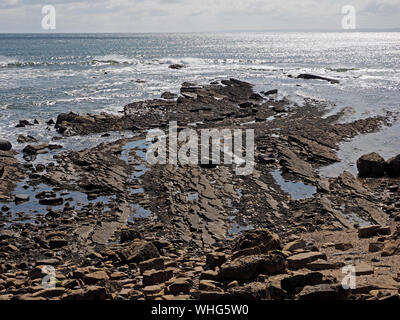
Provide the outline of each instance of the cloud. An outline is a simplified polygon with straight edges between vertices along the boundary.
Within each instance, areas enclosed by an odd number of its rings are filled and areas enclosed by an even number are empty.
[[[7,0],[1,0],[0,7],[0,32],[8,32],[41,31],[41,6],[48,4],[55,5],[57,12],[57,32],[165,32],[192,31],[272,29],[340,29],[342,6],[352,4],[357,8],[358,27],[365,28],[391,28],[400,27],[400,0],[284,0],[167,0]]]

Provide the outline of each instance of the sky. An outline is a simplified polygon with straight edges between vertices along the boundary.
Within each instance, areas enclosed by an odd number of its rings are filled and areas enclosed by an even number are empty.
[[[353,5],[356,10],[356,29],[381,29],[400,28],[400,0],[245,0],[81,0],[0,0],[0,33],[37,32],[130,32],[134,33],[145,32],[192,32],[274,30],[341,30],[343,16],[342,7],[346,5]],[[43,30],[42,25],[43,14],[41,8],[45,5],[53,5],[56,10],[56,30]]]

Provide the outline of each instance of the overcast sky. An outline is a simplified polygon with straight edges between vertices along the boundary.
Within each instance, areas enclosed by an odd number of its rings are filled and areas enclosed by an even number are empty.
[[[356,8],[357,16],[357,28],[400,28],[400,0],[246,0],[85,0],[81,1],[71,0],[0,0],[0,32],[41,32],[42,7],[47,4],[55,5],[57,15],[57,27],[56,32],[194,32],[234,30],[269,30],[340,29],[342,17],[341,10],[343,5],[352,5]]]

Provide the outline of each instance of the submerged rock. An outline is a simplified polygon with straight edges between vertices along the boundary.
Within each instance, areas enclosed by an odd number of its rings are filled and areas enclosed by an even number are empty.
[[[185,68],[185,65],[179,64],[173,64],[169,66],[170,69],[174,69],[177,70]]]
[[[327,81],[333,84],[338,84],[339,82],[338,80],[324,77],[319,76],[310,74],[301,74],[296,78],[299,79],[304,79],[308,80],[312,79],[321,80]]]
[[[383,177],[385,173],[386,166],[386,162],[385,161],[379,154],[375,153],[372,153],[364,155],[362,157],[358,159],[357,164],[358,171],[360,177],[364,177],[364,178],[368,177],[375,178]]]

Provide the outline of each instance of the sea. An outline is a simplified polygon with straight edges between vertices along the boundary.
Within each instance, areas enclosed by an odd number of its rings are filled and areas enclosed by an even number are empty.
[[[43,141],[51,139],[56,133],[48,131],[45,121],[56,118],[59,113],[73,111],[82,113],[121,112],[126,104],[142,99],[157,98],[165,91],[178,93],[182,82],[206,83],[224,78],[235,78],[254,83],[256,91],[279,89],[279,98],[286,98],[292,101],[294,107],[301,108],[307,99],[321,100],[329,106],[327,116],[345,110],[339,122],[347,122],[391,112],[395,115],[400,112],[400,32],[226,32],[214,33],[128,34],[0,34],[0,139],[10,140],[18,151],[25,146],[16,142],[19,134],[29,134]],[[387,159],[400,153],[400,123],[394,119],[392,125],[384,128],[378,132],[359,136],[341,144],[338,151],[341,162],[321,169],[320,174],[326,176],[336,176],[345,170],[356,173],[355,163],[357,158],[364,153],[375,151]],[[70,148],[82,148],[99,142],[99,136],[64,139],[59,142]],[[310,73],[337,79],[341,82],[335,85],[325,81],[294,79],[300,73]],[[27,128],[14,128],[20,119],[37,120],[42,124]],[[185,68],[178,70],[169,69],[170,64],[184,64]]]

